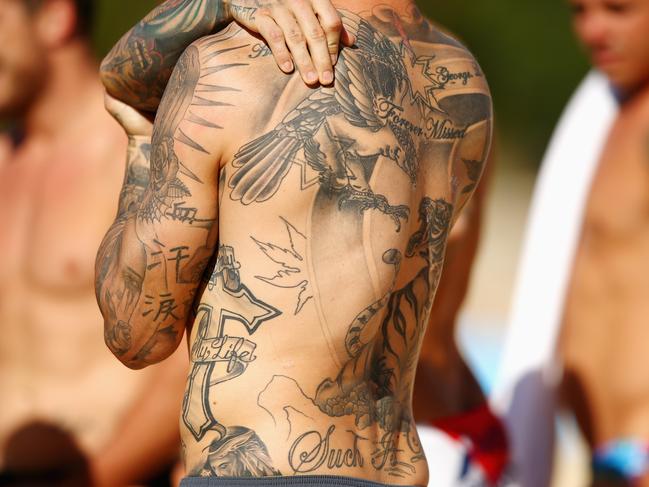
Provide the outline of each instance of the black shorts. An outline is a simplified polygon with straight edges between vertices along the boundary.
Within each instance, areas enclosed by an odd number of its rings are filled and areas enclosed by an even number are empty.
[[[214,477],[187,477],[182,480],[180,487],[300,487],[304,486],[315,487],[388,487],[384,484],[356,478],[338,476],[318,475],[312,476],[287,476],[244,478]]]

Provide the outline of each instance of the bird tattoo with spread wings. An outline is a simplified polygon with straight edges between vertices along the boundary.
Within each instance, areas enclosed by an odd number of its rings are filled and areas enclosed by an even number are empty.
[[[337,197],[339,206],[353,205],[361,211],[377,210],[391,217],[399,231],[403,221],[409,218],[409,208],[404,205],[391,205],[386,196],[373,192],[369,182],[373,168],[380,156],[393,161],[415,186],[418,172],[418,162],[415,139],[422,131],[393,115],[404,110],[399,106],[412,90],[401,48],[359,16],[347,14],[344,21],[357,36],[356,48],[343,50],[337,69],[337,81],[333,87],[323,87],[315,91],[286,116],[278,126],[243,146],[234,157],[233,165],[236,169],[228,184],[232,190],[231,198],[245,205],[268,200],[276,193],[300,154],[308,166],[317,172],[320,189],[333,197]]]

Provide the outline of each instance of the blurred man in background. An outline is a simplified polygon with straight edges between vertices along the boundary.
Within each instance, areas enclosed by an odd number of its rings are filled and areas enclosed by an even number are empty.
[[[146,483],[176,457],[179,438],[177,420],[187,363],[182,355],[158,368],[139,375],[114,362],[102,341],[101,320],[93,292],[93,263],[102,236],[114,217],[124,167],[116,162],[126,148],[126,137],[103,108],[103,93],[89,41],[92,4],[90,0],[0,0],[0,119],[10,122],[9,128],[0,138],[0,485],[120,486]]]
[[[611,128],[602,151],[586,204],[581,237],[575,258],[571,284],[566,297],[560,353],[565,369],[562,391],[567,405],[576,415],[582,431],[593,451],[594,484],[601,485],[649,485],[649,379],[647,375],[647,356],[649,352],[649,329],[646,324],[649,313],[649,275],[646,271],[649,262],[649,96],[649,0],[628,0],[612,2],[601,0],[571,0],[577,35],[590,52],[593,64],[606,76],[619,95],[619,113]]]
[[[529,486],[547,486],[552,442],[547,433],[553,430],[554,391],[558,388],[563,403],[573,412],[592,452],[593,486],[649,486],[649,381],[647,377],[649,290],[649,212],[649,5],[648,0],[570,0],[575,30],[598,71],[590,74],[567,109],[548,152],[537,186],[512,321],[512,328],[505,361],[504,395],[520,468]],[[551,362],[556,351],[561,367],[552,374]],[[534,362],[541,368],[539,374],[533,371]]]

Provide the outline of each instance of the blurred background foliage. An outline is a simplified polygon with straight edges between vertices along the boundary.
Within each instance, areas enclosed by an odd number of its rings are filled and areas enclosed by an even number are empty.
[[[547,141],[566,101],[588,68],[587,62],[572,34],[567,0],[522,1],[518,0],[418,0],[419,5],[430,18],[453,32],[465,42],[477,57],[489,80],[493,94],[497,121],[497,142],[502,161],[506,164],[538,165]],[[99,0],[97,16],[95,43],[97,53],[102,56],[120,36],[159,2],[152,0]]]
[[[105,55],[115,42],[140,19],[162,1],[153,0],[96,0],[97,7],[95,15],[94,38],[95,50],[99,56]]]
[[[506,163],[538,165],[556,122],[568,98],[588,69],[587,61],[573,35],[570,23],[570,12],[567,0],[522,1],[518,0],[456,0],[450,1],[420,0],[419,5],[428,16],[446,27],[462,39],[474,53],[487,76],[492,91],[497,122],[497,147],[510,157],[498,158]]]

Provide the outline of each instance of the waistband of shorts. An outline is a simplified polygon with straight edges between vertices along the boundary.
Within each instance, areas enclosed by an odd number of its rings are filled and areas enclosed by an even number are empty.
[[[15,485],[19,486],[24,485],[51,485],[71,477],[76,474],[80,477],[84,472],[71,469],[57,468],[33,471],[8,471],[6,470],[0,471],[0,487],[11,486]]]
[[[306,476],[301,475],[297,476],[249,477],[185,477],[181,482],[180,487],[225,487],[229,486],[236,487],[295,487],[300,486],[323,487],[385,487],[389,485],[363,479],[349,477],[329,475],[310,475]]]
[[[591,464],[594,475],[598,478],[620,478],[633,482],[638,480],[649,472],[649,442],[635,439],[620,439],[615,441],[611,441],[598,447],[593,454]]]

